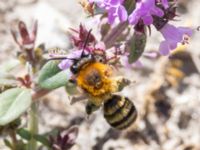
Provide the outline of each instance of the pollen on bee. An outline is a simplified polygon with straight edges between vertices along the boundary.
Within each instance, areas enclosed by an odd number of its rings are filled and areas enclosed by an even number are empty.
[[[95,63],[91,63],[84,67],[82,69],[77,76],[77,82],[78,86],[85,90],[88,94],[94,97],[101,97],[113,92],[116,90],[115,81],[114,83],[111,77],[112,75],[112,68],[108,65],[102,63],[96,62]]]

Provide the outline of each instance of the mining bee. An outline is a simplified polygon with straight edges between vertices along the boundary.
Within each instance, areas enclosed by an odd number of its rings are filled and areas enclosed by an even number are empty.
[[[161,69],[160,73],[163,74],[164,78],[163,84],[167,87],[172,87],[179,88],[180,85],[185,77],[189,75],[195,73],[193,72],[197,72],[197,69],[193,61],[193,59],[190,53],[184,50],[176,50],[170,55],[169,59],[162,63],[160,67],[164,69]]]
[[[86,0],[79,0],[80,5],[83,7],[84,11],[92,15],[93,17],[94,15],[94,3],[90,3]]]
[[[77,85],[86,96],[88,100],[86,107],[86,111],[87,115],[91,115],[91,114],[102,106],[105,120],[114,128],[120,130],[128,128],[135,121],[137,117],[137,111],[135,106],[132,101],[128,98],[114,93],[121,91],[125,86],[130,85],[130,81],[122,77],[115,77],[113,74],[114,69],[109,65],[109,61],[106,58],[106,52],[99,49],[95,49],[91,52],[87,53],[85,52],[84,47],[80,58],[73,60],[73,64],[71,65],[70,70],[73,74],[72,77],[71,82]],[[87,36],[85,44],[87,43],[91,30],[90,31]]]
[[[184,90],[183,86],[183,84],[186,88],[187,84],[184,84],[184,78],[194,73],[197,73],[198,71],[193,61],[193,59],[190,53],[184,50],[176,50],[171,54],[169,58],[163,58],[159,60],[158,66],[154,67],[156,68],[155,74],[154,74],[152,79],[151,79],[149,87],[147,87],[147,93],[145,94],[145,98],[147,102],[146,107],[150,107],[152,103],[154,107],[159,116],[163,116],[165,120],[169,119],[171,112],[172,109],[171,100],[166,91],[171,88],[178,90],[176,91],[180,93]]]
[[[118,95],[112,93],[117,92],[123,89],[123,86],[129,85],[129,81],[123,78],[117,78],[111,77],[111,72],[112,70],[109,65],[100,62],[94,58],[94,55],[89,56],[88,54],[88,57],[81,57],[80,60],[73,64],[70,69],[75,76],[76,83],[87,95],[89,100],[86,106],[86,113],[89,115],[103,105],[104,117],[109,124],[113,127],[118,129],[122,129],[126,128],[132,124],[136,119],[137,115],[136,109],[133,103],[126,97]]]

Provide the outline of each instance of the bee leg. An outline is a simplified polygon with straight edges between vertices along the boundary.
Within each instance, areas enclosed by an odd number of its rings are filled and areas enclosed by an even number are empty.
[[[128,86],[131,82],[130,80],[123,78],[117,80],[118,87],[118,91],[122,91],[124,87]]]
[[[98,109],[99,109],[100,106],[97,106],[92,103],[89,101],[88,102],[86,105],[85,109],[88,116],[89,119],[89,117],[92,113]]]
[[[77,102],[82,101],[87,99],[87,96],[85,95],[81,95],[79,96],[75,96],[69,97],[70,103],[71,105]]]
[[[75,85],[77,84],[75,79],[71,78],[70,80],[69,78],[69,82]]]

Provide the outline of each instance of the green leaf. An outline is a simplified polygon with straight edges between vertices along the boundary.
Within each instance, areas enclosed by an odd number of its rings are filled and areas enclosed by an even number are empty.
[[[4,144],[8,147],[12,149],[13,147],[11,143],[8,139],[4,139]]]
[[[130,64],[138,60],[143,53],[146,45],[146,37],[147,39],[146,33],[139,33],[135,32],[127,44],[127,48],[129,49],[129,62]]]
[[[10,74],[5,72],[0,72],[0,78],[8,78],[9,79],[14,78],[13,75]]]
[[[15,59],[11,59],[13,60],[10,60],[6,62],[5,62],[2,64],[1,64],[0,68],[1,72],[8,72],[14,68],[18,65],[20,64],[19,60]]]
[[[44,134],[43,135],[47,137],[52,136],[52,137],[56,137],[60,131],[58,128],[53,128],[52,130]]]
[[[15,150],[27,150],[26,145],[23,140],[18,140],[15,146]]]
[[[12,86],[17,84],[17,81],[12,79],[0,78],[0,86],[3,85],[3,86],[6,85],[11,85]]]
[[[18,118],[22,114],[30,107],[31,103],[31,91],[30,89],[20,88],[14,88],[7,90],[1,94],[0,95],[0,125],[5,125],[9,123]]]
[[[17,86],[17,81],[12,79],[0,78],[0,93],[1,93],[9,89],[14,88]]]
[[[33,138],[37,141],[48,147],[50,147],[50,143],[48,139],[43,135],[42,135],[36,134],[38,135],[33,135]]]
[[[17,134],[24,139],[28,140],[28,142],[31,138],[31,133],[27,130],[23,128],[21,128],[17,130]]]
[[[39,76],[39,84],[42,88],[52,90],[50,89],[55,89],[66,85],[68,81],[70,76],[70,72],[69,70],[63,71],[58,67],[59,61],[52,60],[54,61],[50,61],[45,64],[41,70]]]
[[[135,8],[136,1],[134,0],[126,0],[125,2],[124,0],[124,5],[128,13],[129,16]]]

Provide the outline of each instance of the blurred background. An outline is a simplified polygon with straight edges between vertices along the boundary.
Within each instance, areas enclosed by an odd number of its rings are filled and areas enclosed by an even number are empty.
[[[121,94],[127,96],[133,101],[137,108],[138,112],[138,118],[136,123],[129,130],[120,132],[113,129],[107,124],[103,117],[102,110],[95,112],[88,120],[85,113],[85,101],[71,105],[68,96],[63,88],[58,89],[44,97],[40,100],[39,119],[40,123],[39,128],[41,133],[47,132],[54,128],[64,129],[77,124],[79,128],[79,133],[76,144],[71,150],[166,150],[200,150],[200,78],[199,74],[200,68],[200,32],[197,31],[197,27],[200,26],[200,0],[179,0],[179,4],[177,9],[179,17],[172,23],[178,26],[191,26],[195,31],[188,46],[181,46],[169,57],[160,57],[153,59],[143,56],[140,61],[142,62],[142,67],[131,70],[120,69],[121,75],[125,70],[127,78],[132,79],[136,82],[125,88]],[[23,20],[28,26],[32,25],[34,20],[38,20],[38,33],[36,45],[44,42],[47,49],[55,47],[69,49],[70,45],[70,41],[67,35],[69,28],[77,28],[81,22],[89,29],[95,27],[95,19],[87,17],[81,6],[77,0],[5,0],[0,0],[0,64],[4,63],[15,57],[16,53],[19,49],[15,43],[10,33],[10,27],[16,27],[19,20]],[[162,37],[159,32],[152,28],[152,34],[148,37],[148,41],[146,51],[157,50],[162,39]],[[0,150],[6,150],[2,141],[3,137],[0,137]]]

